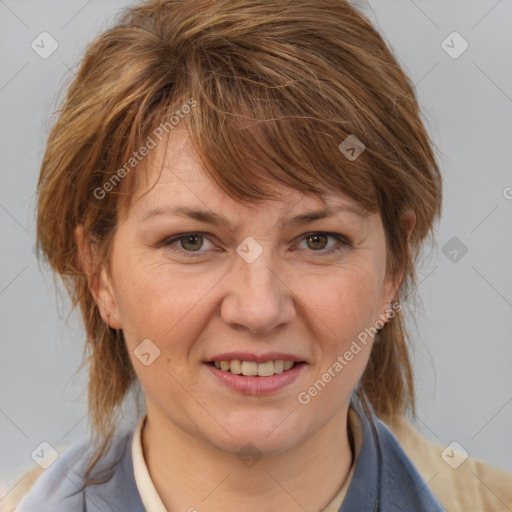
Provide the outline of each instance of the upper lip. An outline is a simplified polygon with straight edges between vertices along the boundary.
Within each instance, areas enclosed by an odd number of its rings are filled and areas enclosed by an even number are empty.
[[[271,361],[280,360],[296,362],[305,362],[304,359],[290,354],[279,352],[273,352],[261,354],[257,354],[246,352],[231,352],[227,353],[224,353],[214,356],[206,361],[208,362],[237,360],[246,361],[250,361],[260,363]]]

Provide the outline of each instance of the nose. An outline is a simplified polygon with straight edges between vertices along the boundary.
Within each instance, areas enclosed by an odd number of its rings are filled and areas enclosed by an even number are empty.
[[[296,315],[296,311],[293,298],[293,293],[280,273],[272,268],[272,263],[264,251],[257,260],[249,263],[238,257],[227,278],[227,284],[228,290],[222,302],[220,313],[222,320],[227,324],[236,329],[247,329],[253,333],[270,333],[279,326],[291,322]]]

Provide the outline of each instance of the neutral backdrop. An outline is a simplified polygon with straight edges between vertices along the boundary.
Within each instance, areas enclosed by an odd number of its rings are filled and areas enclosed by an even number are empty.
[[[471,455],[512,471],[512,81],[512,0],[383,0],[367,2],[363,0],[357,4],[372,18],[415,84],[426,123],[436,144],[444,179],[443,217],[436,229],[436,243],[426,251],[418,270],[423,309],[416,310],[416,325],[410,323],[418,396],[417,426],[425,436],[445,446],[456,441]],[[18,483],[21,471],[35,465],[30,455],[44,440],[59,449],[88,434],[85,372],[78,372],[84,336],[77,314],[69,316],[69,305],[64,294],[56,295],[52,277],[38,262],[33,249],[35,241],[35,188],[52,112],[58,104],[60,88],[76,69],[76,64],[87,43],[112,22],[116,12],[129,3],[121,0],[76,0],[54,1],[30,0],[0,0],[0,120],[0,229],[1,245],[0,288],[1,342],[0,375],[0,500]],[[127,426],[137,419],[134,412],[127,411]],[[31,42],[39,42],[39,53],[32,48]],[[58,48],[48,56],[52,44]]]

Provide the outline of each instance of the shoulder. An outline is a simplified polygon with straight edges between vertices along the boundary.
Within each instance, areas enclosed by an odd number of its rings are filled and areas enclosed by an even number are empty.
[[[56,460],[45,469],[38,466],[31,469],[24,474],[17,485],[9,494],[4,505],[5,509],[10,512],[14,510],[31,510],[30,503],[37,503],[36,499],[41,499],[40,503],[44,503],[48,500],[61,500],[65,495],[73,493],[75,480],[71,477],[74,473],[83,474],[91,448],[90,444],[85,440],[80,440],[69,446],[58,450],[59,454]],[[65,478],[67,474],[71,475],[70,479]]]
[[[490,512],[498,512],[512,510],[512,474],[477,459],[456,452],[440,444],[428,440],[403,417],[384,418],[385,423],[393,433],[396,439],[443,507],[451,512],[475,512],[484,510]]]
[[[82,511],[84,497],[81,491],[84,482],[83,477],[93,455],[94,447],[88,439],[83,439],[62,450],[56,460],[47,468],[43,469],[38,466],[25,473],[19,483],[9,494],[5,500],[4,507],[5,512],[62,512],[70,512],[76,510]],[[122,460],[127,450],[132,433],[128,431],[115,435],[107,452],[95,470],[95,477],[105,476],[105,470]]]
[[[44,470],[40,466],[36,466],[21,474],[20,473],[16,479],[17,482],[14,487],[10,489],[3,499],[0,504],[0,512],[13,512],[23,497],[27,494]]]

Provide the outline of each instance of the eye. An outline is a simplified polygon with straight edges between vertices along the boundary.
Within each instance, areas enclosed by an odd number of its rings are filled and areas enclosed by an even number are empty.
[[[189,257],[199,257],[208,252],[208,250],[215,247],[205,234],[201,232],[194,232],[190,233],[184,233],[164,239],[159,245],[179,254]],[[328,255],[345,250],[352,245],[348,239],[344,236],[336,233],[314,232],[302,235],[302,239],[300,243],[297,247],[302,249],[301,244],[305,244],[307,252],[315,252],[321,255]],[[334,241],[334,244],[329,245],[329,239]],[[205,243],[210,244],[210,247],[205,247]]]
[[[191,256],[199,256],[206,251],[200,249],[204,248],[204,243],[206,242],[211,243],[206,236],[202,233],[193,232],[195,233],[185,233],[164,240],[161,245],[177,252],[195,253],[197,254],[188,254]]]
[[[343,235],[333,233],[315,232],[303,235],[303,239],[301,243],[304,242],[307,248],[312,250],[314,252],[319,252],[322,254],[330,254],[338,252],[352,245]],[[335,240],[338,243],[328,246],[329,239]]]

